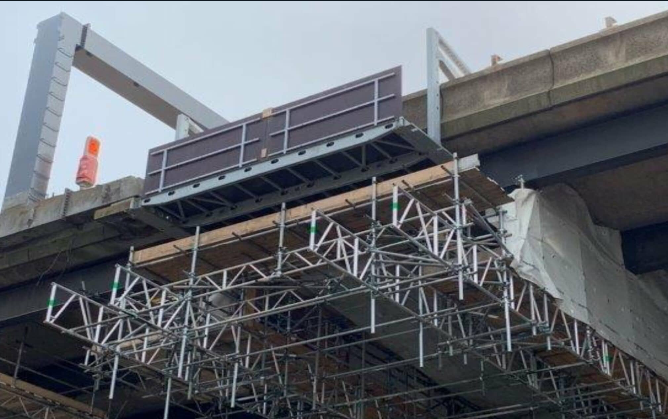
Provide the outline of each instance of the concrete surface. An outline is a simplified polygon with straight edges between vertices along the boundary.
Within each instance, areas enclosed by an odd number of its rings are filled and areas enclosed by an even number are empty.
[[[664,222],[668,213],[668,202],[666,198],[668,191],[668,154],[636,163],[583,177],[569,183],[585,201],[595,221],[599,224],[605,225],[621,231]]]
[[[668,11],[622,25],[544,51],[488,68],[442,85],[442,111],[445,116],[442,126],[445,147],[465,154],[482,153],[563,131],[668,100]],[[404,116],[418,126],[426,127],[426,90],[404,97]]]
[[[33,205],[23,205],[10,208],[0,213],[0,288],[39,278],[62,274],[67,270],[127,253],[131,245],[151,244],[166,237],[163,232],[150,225],[146,221],[133,216],[132,212],[140,210],[136,203],[143,187],[141,178],[128,177],[89,189],[56,196],[39,202]]]
[[[126,199],[139,196],[143,186],[142,179],[135,177],[126,177],[121,179],[87,189],[72,191],[68,194],[58,195],[41,201],[34,205],[25,205],[6,209],[0,213],[0,236],[3,240],[3,248],[13,242],[10,236],[24,230],[36,228],[64,218],[79,216],[90,211],[95,210]],[[24,233],[19,240],[25,240]],[[39,233],[44,235],[44,230]]]

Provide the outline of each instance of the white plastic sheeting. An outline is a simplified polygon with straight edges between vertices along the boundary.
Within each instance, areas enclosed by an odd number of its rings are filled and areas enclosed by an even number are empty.
[[[583,201],[575,191],[566,185],[555,185],[541,190],[519,189],[510,194],[515,200],[504,207],[506,211],[505,226],[511,235],[508,240],[509,250],[515,255],[514,268],[521,276],[544,288],[552,295],[560,300],[564,311],[588,324],[621,349],[640,360],[660,374],[668,378],[668,275],[657,273],[635,276],[624,268],[619,232],[594,224]]]

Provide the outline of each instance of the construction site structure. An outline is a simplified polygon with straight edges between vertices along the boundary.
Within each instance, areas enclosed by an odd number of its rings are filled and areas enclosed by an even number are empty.
[[[527,263],[509,249],[512,196],[482,169],[481,156],[456,146],[453,153],[444,146],[447,108],[442,76],[453,86],[474,75],[435,29],[427,29],[427,88],[423,116],[416,120],[401,89],[401,67],[396,67],[302,99],[229,123],[67,15],[62,14],[41,24],[34,61],[48,55],[50,70],[76,65],[174,128],[176,140],[148,151],[146,178],[134,191],[93,212],[96,223],[140,222],[161,232],[155,239],[142,229],[124,229],[132,244],[110,270],[96,273],[98,289],[61,278],[68,266],[44,285],[40,274],[30,295],[49,289],[38,311],[46,330],[64,335],[79,348],[80,356],[63,355],[53,363],[81,377],[79,387],[25,365],[25,353],[53,350],[25,347],[27,326],[14,362],[0,357],[14,374],[0,373],[0,417],[105,419],[132,415],[122,409],[135,396],[160,405],[161,417],[219,417],[388,419],[401,418],[668,418],[668,382],[656,367],[664,354],[641,356],[569,307],[558,293],[522,270]],[[40,228],[38,203],[45,194],[49,171],[40,152],[45,141],[55,147],[57,132],[32,138],[35,125],[48,132],[52,109],[25,102],[18,138],[27,139],[15,152],[5,204],[6,214],[29,205],[32,228]],[[64,89],[57,105],[62,107],[67,85],[33,63],[30,79],[49,79]],[[74,193],[64,195],[60,220],[66,220]],[[29,91],[52,95],[46,85],[29,83]],[[516,178],[522,191],[531,170]],[[111,262],[114,250],[97,258]],[[41,387],[22,378],[53,384]],[[498,158],[489,165],[498,171]]]
[[[167,418],[170,401],[195,401],[204,416],[243,411],[269,418],[282,417],[432,417],[475,418],[543,411],[571,417],[665,416],[666,381],[598,335],[595,330],[564,313],[550,295],[512,272],[504,245],[503,214],[481,215],[507,201],[504,194],[478,171],[473,158],[453,162],[291,209],[185,239],[131,254],[127,266],[118,265],[107,302],[54,284],[45,322],[89,344],[85,365],[97,378],[111,380],[110,398],[118,376],[136,375],[162,388]],[[441,380],[453,371],[469,370],[452,381]],[[506,403],[479,409],[481,405],[500,400]],[[497,228],[488,222],[490,216],[499,219]]]

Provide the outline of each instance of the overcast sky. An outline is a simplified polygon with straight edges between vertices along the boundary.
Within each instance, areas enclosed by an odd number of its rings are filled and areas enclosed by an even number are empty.
[[[162,2],[100,3],[96,2],[0,3],[0,79],[3,83],[0,119],[0,197],[4,191],[29,72],[37,23],[63,11],[83,23],[90,23],[95,31],[229,120],[234,120],[397,65],[403,65],[404,94],[425,88],[425,28],[433,26],[440,32],[474,71],[488,67],[491,54],[498,54],[507,61],[599,31],[606,16],[613,16],[620,24],[668,9],[668,2],[444,2],[260,3],[210,2],[194,3]],[[77,189],[73,179],[86,135],[95,135],[102,139],[99,184],[130,175],[143,176],[147,149],[174,139],[172,130],[77,71],[73,69],[48,193],[61,193],[66,187]]]

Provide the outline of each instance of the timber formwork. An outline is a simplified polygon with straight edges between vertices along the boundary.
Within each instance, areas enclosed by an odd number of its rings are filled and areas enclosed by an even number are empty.
[[[90,295],[54,284],[45,323],[88,344],[85,367],[108,387],[111,399],[120,376],[155,383],[156,395],[165,398],[165,418],[173,404],[186,405],[207,418],[245,412],[267,418],[476,418],[506,416],[577,417],[666,417],[667,382],[593,330],[561,310],[558,301],[542,289],[518,276],[510,267],[512,256],[505,247],[504,213],[497,208],[508,200],[502,190],[478,171],[476,156],[413,173],[309,204],[207,232],[197,232],[196,236],[130,254],[128,265],[118,266],[108,295]]]

